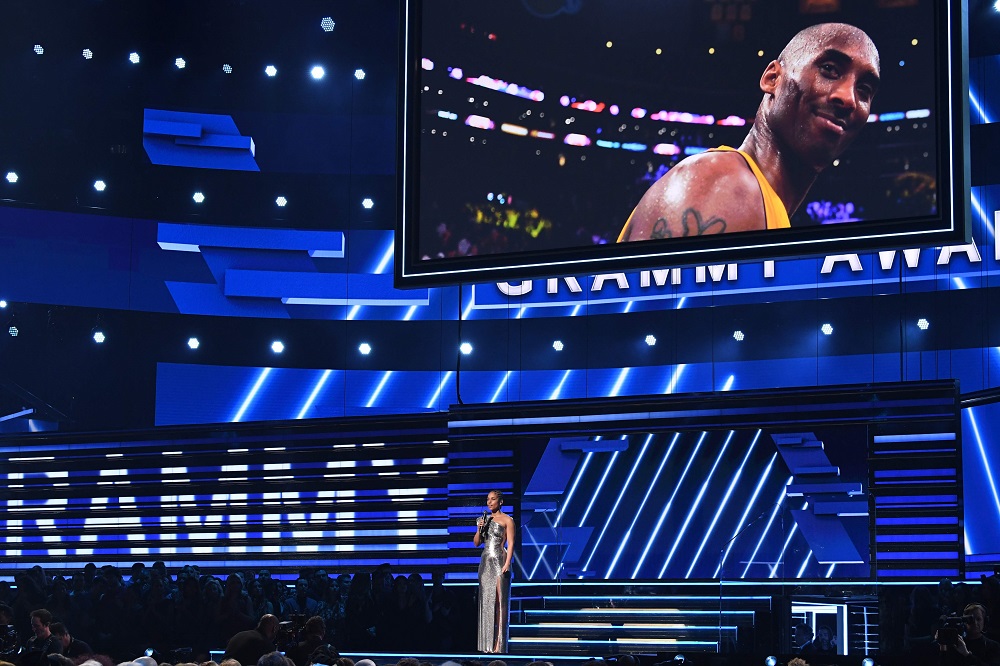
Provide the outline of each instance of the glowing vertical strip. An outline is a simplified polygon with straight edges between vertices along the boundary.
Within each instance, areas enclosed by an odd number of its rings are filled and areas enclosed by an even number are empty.
[[[989,117],[986,111],[980,103],[970,86],[969,97],[973,107],[980,117],[981,121],[985,124],[989,124],[993,122]]]
[[[608,397],[614,397],[618,395],[623,383],[629,372],[630,368],[626,367],[621,369],[620,373]]]
[[[499,385],[491,398],[489,402],[494,403],[498,400],[502,390],[506,385],[510,376],[511,376],[512,371],[508,370],[505,374],[503,379]]]
[[[447,383],[454,371],[448,371],[444,376],[430,399],[424,408],[430,409],[433,408]]]
[[[521,306],[518,311],[517,315],[515,317],[516,320],[521,320],[527,309],[526,306]]]
[[[771,567],[769,578],[775,578],[779,567],[782,564],[784,555],[792,539],[797,531],[797,523],[795,523],[789,531],[788,535],[774,563]],[[804,502],[801,510],[805,511],[808,507],[808,502]]]
[[[366,405],[367,409],[373,406],[379,395],[382,390],[390,377],[393,373],[393,371],[386,371],[381,380]]]
[[[358,305],[354,305],[351,309],[346,317],[346,321],[352,321],[359,312],[362,306]]]
[[[574,317],[578,315],[582,306],[583,305],[578,303],[570,314],[570,317]]]
[[[237,413],[233,418],[231,422],[240,422],[242,418],[273,368],[268,367],[263,369],[246,397]]]
[[[799,569],[797,573],[796,578],[800,579],[803,575],[810,558],[814,554],[811,549],[807,554]]]
[[[686,367],[686,364],[679,364],[675,369],[667,386],[662,393],[666,394],[672,394],[676,389],[676,387]]]
[[[982,462],[983,471],[985,472],[991,491],[995,507],[1000,517],[1000,498],[998,494],[996,483],[993,476],[992,469],[988,460],[981,435],[973,412],[973,408],[968,408],[967,411]]]
[[[957,289],[963,290],[967,288],[962,278],[958,277],[953,277],[953,281]]]
[[[680,432],[675,434],[667,451],[661,460],[660,464],[652,480],[647,486],[647,490],[639,507],[636,511],[631,523],[623,538],[620,539],[620,544],[604,578],[610,578],[620,556],[630,540],[631,534],[637,522],[645,507],[646,503],[656,486],[660,476],[668,461],[674,448],[680,437]]]
[[[595,501],[599,496],[610,472],[611,472],[621,451],[615,451],[612,456],[605,470],[597,487],[591,495],[591,498],[585,511],[578,524],[580,526],[584,526]]]
[[[328,379],[333,370],[328,369],[323,372],[321,377],[313,389],[305,404],[302,407],[295,419],[303,419],[308,411],[311,407]]]
[[[715,461],[708,475],[704,480],[695,499],[670,550],[658,575],[657,578],[663,578],[671,560],[683,538],[710,484],[716,470],[719,464],[723,458],[736,431],[730,431],[730,432],[719,452]]]
[[[623,311],[623,315],[629,313],[633,306],[635,301],[630,300],[626,305],[626,306]]]
[[[403,318],[403,321],[410,321],[417,310],[417,306],[413,304],[408,310],[406,314]]]
[[[375,274],[381,274],[385,271],[392,259],[394,254],[394,247],[393,243],[390,243],[374,271]]]
[[[749,559],[746,567],[741,575],[741,579],[746,577],[747,572],[754,562],[754,559],[759,551],[782,505],[785,498],[785,486],[792,481],[790,476],[781,489],[778,501],[774,502],[774,507],[767,523]]]
[[[553,400],[558,399],[560,393],[565,383],[571,374],[573,370],[566,370],[560,381],[557,386],[550,395],[548,399]]]
[[[630,578],[635,579],[651,548],[657,541],[658,534],[670,512],[674,500],[679,492],[688,473],[708,433],[703,431],[683,470],[679,479],[674,486],[673,492],[662,510],[659,518],[640,558]]]
[[[724,385],[721,389],[722,392],[726,392],[730,390],[733,384],[735,379],[735,375],[730,375]]]
[[[724,553],[712,578],[718,577],[723,566],[741,531],[750,525],[743,526],[758,497],[763,488],[764,484],[769,476],[773,465],[777,457],[777,451],[772,456],[769,463],[760,477],[753,493],[743,513],[737,522]]]
[[[828,579],[831,578],[835,568],[836,564],[837,563],[832,563],[826,573],[824,577]]]
[[[722,501],[718,506],[715,514],[699,546],[687,572],[684,578],[689,578],[703,550],[712,534],[721,515],[725,509],[732,494],[736,486],[761,434],[762,430],[757,430],[739,467],[730,482]]]

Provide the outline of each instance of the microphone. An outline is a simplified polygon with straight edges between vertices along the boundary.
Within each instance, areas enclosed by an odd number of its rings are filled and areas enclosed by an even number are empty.
[[[485,538],[487,530],[487,525],[488,515],[489,515],[488,511],[484,511],[482,515],[482,520],[483,522],[480,528],[480,538]]]

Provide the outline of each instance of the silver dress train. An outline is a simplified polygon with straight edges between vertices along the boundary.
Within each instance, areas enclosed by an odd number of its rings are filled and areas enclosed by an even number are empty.
[[[508,641],[511,580],[510,572],[500,577],[506,555],[503,546],[506,539],[506,530],[496,522],[491,520],[488,524],[478,571],[479,591],[478,651],[483,652],[494,652],[494,645],[498,648],[495,652],[506,653]],[[498,578],[500,579],[498,604]]]

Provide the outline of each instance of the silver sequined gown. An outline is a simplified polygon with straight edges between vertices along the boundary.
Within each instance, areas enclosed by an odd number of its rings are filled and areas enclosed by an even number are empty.
[[[506,530],[495,521],[489,521],[478,572],[479,590],[478,651],[483,652],[492,652],[496,642],[497,620],[496,613],[499,612],[499,634],[498,653],[506,653],[508,644],[511,573],[503,575],[499,588],[499,611],[497,607],[497,582],[506,557],[503,545],[506,539]]]

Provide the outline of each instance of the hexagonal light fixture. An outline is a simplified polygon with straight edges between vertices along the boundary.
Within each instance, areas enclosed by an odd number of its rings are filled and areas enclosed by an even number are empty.
[[[313,79],[318,80],[324,78],[325,74],[325,69],[321,66],[317,66],[311,67],[310,74]]]
[[[644,338],[645,343],[649,346],[653,346],[655,345],[657,341],[654,335],[650,334]]]
[[[17,326],[11,325],[8,330],[9,335],[12,337],[17,337],[19,334],[19,330]]]
[[[222,66],[222,68],[225,74],[232,74],[233,72],[233,67],[229,64],[227,63]]]
[[[365,197],[362,202],[362,206],[367,210],[373,209],[374,203],[373,198]]]
[[[745,339],[745,335],[743,331],[741,330],[738,330],[734,331],[733,336],[734,340],[741,342]]]
[[[96,191],[101,192],[105,191],[108,185],[102,180],[98,180],[94,182],[93,186]]]
[[[920,318],[917,323],[918,328],[923,331],[927,330],[929,327],[929,321],[925,318]]]
[[[828,323],[824,323],[821,327],[821,332],[825,335],[830,335],[833,333],[833,329],[832,325]]]
[[[92,336],[95,342],[96,343],[101,344],[105,342],[106,338],[105,334],[100,330],[98,329],[94,331]]]
[[[91,49],[87,48],[82,51],[82,53],[83,57],[88,60],[92,59],[94,55],[93,51]]]
[[[277,73],[277,69],[274,65],[269,65],[265,67],[265,74],[269,77],[275,77]]]
[[[555,340],[552,345],[553,349],[556,351],[561,351],[564,349],[564,345],[562,341],[558,340]]]
[[[35,44],[33,48],[34,52],[38,55],[43,55],[44,53],[44,49],[42,45],[40,44]]]
[[[205,200],[205,195],[200,191],[194,193],[192,197],[193,201],[199,204],[203,203]]]
[[[191,337],[187,342],[188,347],[193,350],[198,349],[200,345],[199,339],[195,337]]]
[[[16,183],[18,180],[18,174],[13,171],[9,171],[5,177],[7,181],[12,184]]]
[[[181,57],[179,57],[175,59],[174,63],[177,69],[184,69],[186,66],[186,60]]]
[[[274,353],[279,354],[283,352],[285,348],[284,344],[279,340],[274,340],[271,345],[271,349]]]
[[[276,205],[280,207],[284,207],[288,204],[288,200],[283,196],[278,196],[275,200]]]
[[[335,21],[330,17],[324,17],[321,21],[321,28],[326,32],[332,32],[335,27]]]
[[[362,355],[369,355],[372,350],[371,344],[364,342],[359,345],[358,350]]]
[[[357,80],[364,80],[366,76],[366,74],[364,70],[360,68],[359,68],[355,70],[354,75]]]
[[[129,61],[133,64],[139,64],[141,59],[139,52],[131,52],[128,57]]]
[[[468,355],[472,353],[473,349],[472,345],[467,342],[463,342],[460,346],[460,352],[464,355]]]

